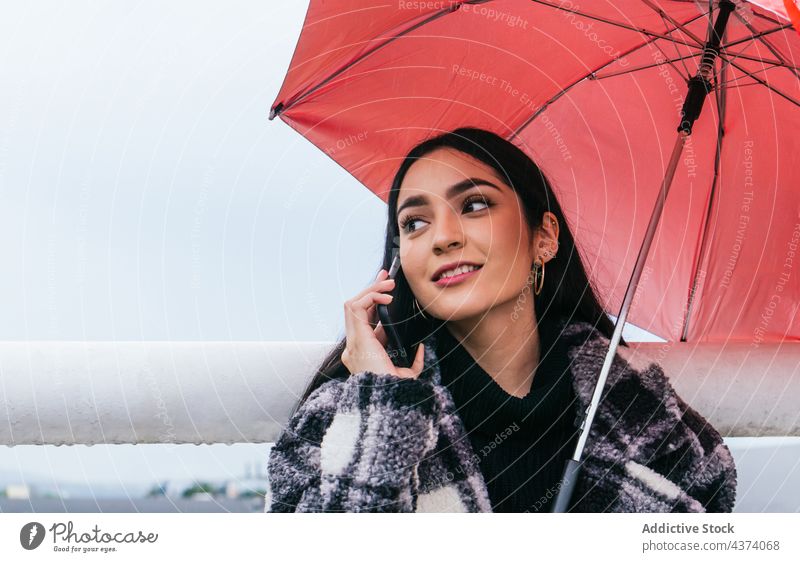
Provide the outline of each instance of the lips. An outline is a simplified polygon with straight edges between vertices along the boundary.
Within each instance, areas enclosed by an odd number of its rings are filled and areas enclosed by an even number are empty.
[[[481,268],[479,266],[478,268],[447,277],[440,277],[438,280],[434,282],[437,286],[442,288],[460,285],[478,274]]]
[[[480,269],[483,264],[476,263],[474,262],[463,261],[459,262],[454,262],[443,266],[438,269],[434,274],[431,279],[432,281],[436,282],[440,280],[440,276],[444,273],[458,268],[462,266],[474,266]]]

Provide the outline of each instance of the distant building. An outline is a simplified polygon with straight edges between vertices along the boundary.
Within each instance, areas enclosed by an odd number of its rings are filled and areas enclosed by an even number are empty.
[[[11,484],[6,486],[5,491],[5,497],[8,499],[29,499],[31,496],[31,491],[28,485],[24,484]]]
[[[247,478],[236,480],[229,480],[225,485],[225,496],[228,498],[244,498],[264,495],[267,485],[267,480],[263,478]]]

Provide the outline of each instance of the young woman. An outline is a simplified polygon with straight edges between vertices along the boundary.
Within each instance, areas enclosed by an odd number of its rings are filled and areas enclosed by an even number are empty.
[[[322,364],[269,455],[266,511],[389,511],[548,512],[553,507],[565,461],[571,456],[614,329],[590,284],[567,223],[549,183],[534,162],[514,144],[491,132],[463,127],[423,142],[407,154],[394,179],[390,194],[383,266],[375,282],[344,304],[346,335]],[[719,433],[677,395],[657,363],[638,364],[622,339],[583,454],[581,473],[569,511],[604,512],[733,511],[737,469]],[[387,353],[387,337],[377,318],[375,305],[388,304],[402,341],[418,347],[410,368],[396,367]],[[394,281],[386,273],[397,250],[403,264]]]

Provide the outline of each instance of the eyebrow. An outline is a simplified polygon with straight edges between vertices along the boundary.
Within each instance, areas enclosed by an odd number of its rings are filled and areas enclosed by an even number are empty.
[[[446,192],[446,197],[450,199],[478,185],[485,185],[500,190],[498,186],[485,179],[479,178],[468,178],[449,187]],[[399,207],[396,214],[396,219],[404,209],[410,207],[416,207],[428,205],[429,202],[427,197],[423,195],[415,195],[407,198]]]

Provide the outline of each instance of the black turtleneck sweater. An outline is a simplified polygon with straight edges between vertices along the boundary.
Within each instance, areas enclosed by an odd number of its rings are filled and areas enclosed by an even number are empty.
[[[437,350],[440,361],[442,380],[453,397],[457,412],[465,426],[475,454],[473,458],[480,468],[487,485],[493,512],[550,512],[556,496],[566,460],[572,455],[580,432],[575,423],[577,408],[567,354],[562,340],[550,325],[544,323],[540,326],[541,348],[540,363],[536,370],[530,392],[522,399],[509,394],[482,368],[445,326],[439,332]]]

